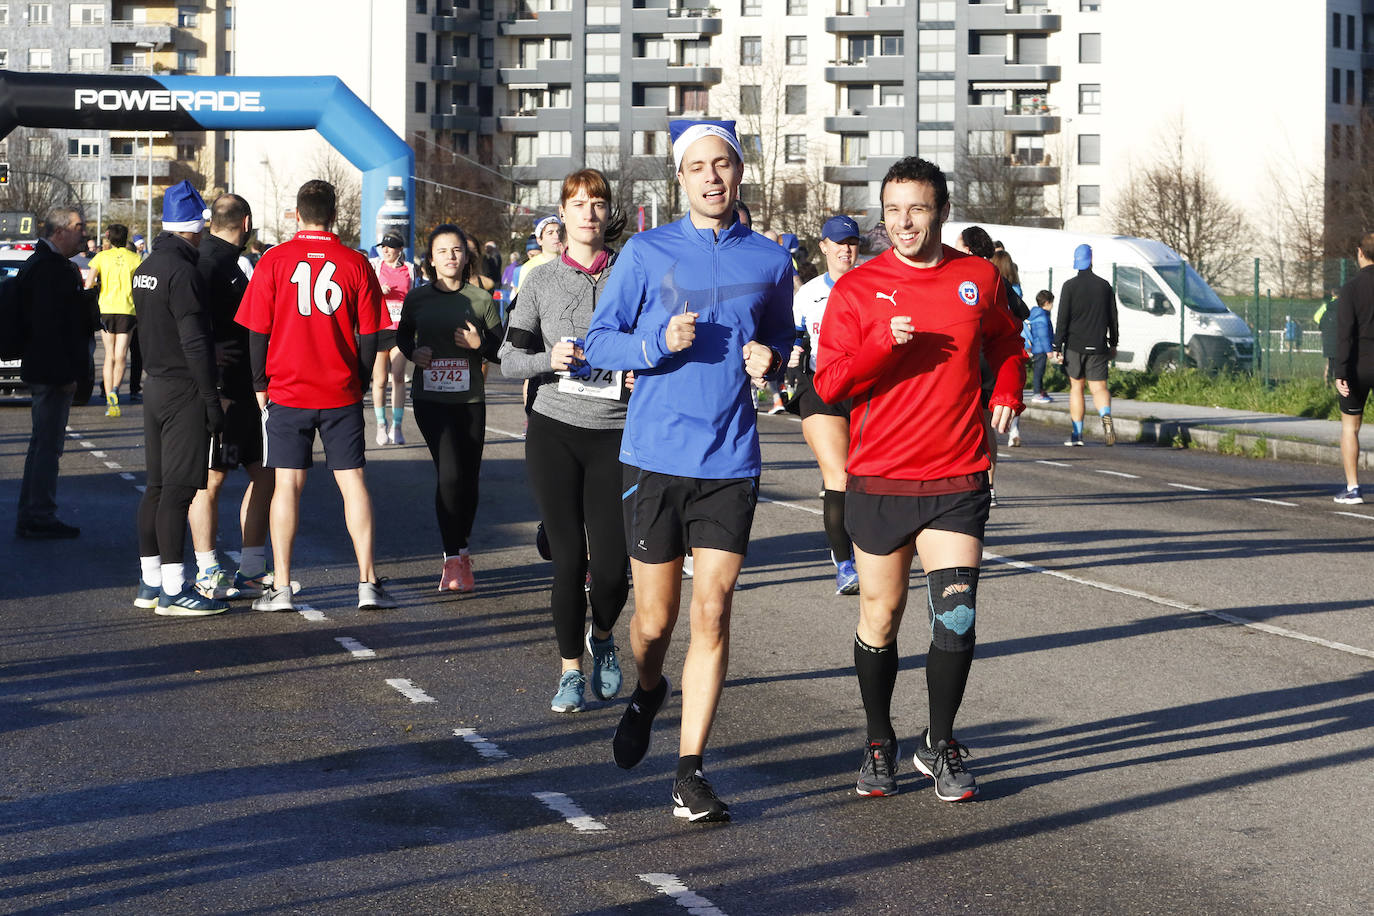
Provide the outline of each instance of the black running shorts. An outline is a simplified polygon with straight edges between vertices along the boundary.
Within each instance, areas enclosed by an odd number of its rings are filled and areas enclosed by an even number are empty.
[[[912,542],[916,535],[926,529],[949,531],[970,535],[982,541],[991,503],[990,490],[979,490],[927,496],[881,495],[850,491],[845,496],[845,527],[854,544],[866,553],[881,556],[887,555]]]
[[[145,461],[147,486],[184,486],[202,489],[207,485],[210,444],[206,409],[193,380],[169,379],[150,376],[146,378],[143,390],[144,401]]]
[[[1347,380],[1350,394],[1343,396],[1338,395],[1340,413],[1350,415],[1362,415],[1371,390],[1374,386],[1374,373],[1367,375],[1361,371],[1360,377]]]
[[[220,446],[210,455],[210,469],[230,472],[240,466],[246,467],[262,462],[264,432],[262,422],[262,414],[255,400],[232,401],[225,413],[225,424]]]
[[[383,355],[387,354],[389,350],[397,346],[397,331],[393,329],[384,329],[378,331],[376,335],[376,353]]]
[[[758,494],[758,478],[700,479],[658,473],[623,465],[622,507],[629,557],[654,565],[683,557],[693,548],[711,548],[745,556]]]
[[[1067,376],[1071,379],[1086,379],[1090,381],[1105,381],[1108,377],[1108,355],[1104,352],[1095,352],[1087,353],[1072,349],[1066,348],[1064,352],[1064,369]]]
[[[136,316],[132,314],[102,313],[100,317],[101,326],[104,331],[111,334],[131,334],[137,322]]]
[[[364,447],[364,422],[361,402],[343,407],[316,410],[269,403],[265,412],[263,465],[271,468],[304,469],[311,467],[315,430],[319,431],[329,470],[345,470],[359,468],[365,466]]]
[[[799,401],[800,415],[803,420],[812,415],[821,415],[838,417],[848,421],[850,416],[851,401],[847,400],[835,405],[827,404],[815,391],[811,376],[807,375],[802,378],[797,397]]]

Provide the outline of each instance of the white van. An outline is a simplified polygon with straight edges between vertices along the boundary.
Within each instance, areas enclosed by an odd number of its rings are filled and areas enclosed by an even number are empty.
[[[1001,242],[1018,267],[1024,300],[1034,308],[1036,292],[1049,288],[1058,303],[1064,282],[1078,273],[1072,267],[1074,248],[1085,243],[1093,248],[1093,271],[1113,284],[1118,303],[1119,342],[1115,363],[1119,368],[1162,371],[1178,366],[1180,337],[1185,341],[1188,364],[1206,370],[1226,368],[1253,369],[1254,336],[1244,320],[1229,310],[1202,278],[1174,250],[1159,242],[1132,237],[1099,235],[1026,227],[980,224],[994,240]],[[943,242],[956,248],[959,235],[971,223],[951,222],[943,227]]]

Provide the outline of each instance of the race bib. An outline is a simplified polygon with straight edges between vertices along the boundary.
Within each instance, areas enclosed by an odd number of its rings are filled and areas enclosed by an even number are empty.
[[[471,377],[468,358],[434,358],[424,372],[424,390],[432,392],[458,393],[470,390]]]
[[[622,399],[624,390],[623,379],[623,372],[598,369],[584,364],[568,376],[559,378],[558,388],[560,392],[582,396],[614,400]]]
[[[403,300],[386,299],[385,301],[390,319],[391,324],[399,322],[401,316],[403,305]]]

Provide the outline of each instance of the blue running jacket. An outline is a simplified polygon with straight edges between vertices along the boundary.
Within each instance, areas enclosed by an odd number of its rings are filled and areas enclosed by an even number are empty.
[[[636,375],[620,451],[621,462],[646,470],[686,477],[717,479],[758,476],[761,469],[754,391],[743,365],[742,348],[750,339],[770,347],[785,360],[795,337],[792,313],[792,267],[785,249],[736,222],[717,236],[711,229],[696,229],[688,217],[635,235],[625,244],[598,304],[584,342],[589,364],[605,370],[633,370]],[[672,316],[688,310],[698,313],[694,343],[683,352],[669,353],[664,332]]]

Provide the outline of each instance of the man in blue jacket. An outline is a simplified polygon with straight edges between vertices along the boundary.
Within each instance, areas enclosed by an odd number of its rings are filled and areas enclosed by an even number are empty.
[[[616,764],[631,769],[647,754],[652,722],[670,692],[662,668],[679,611],[683,558],[690,549],[694,560],[691,636],[682,675],[682,711],[678,769],[673,791],[674,814],[692,821],[728,821],[728,809],[702,776],[702,757],[726,674],[732,596],[751,528],[761,466],[752,381],[779,377],[793,340],[791,264],[786,251],[737,222],[735,204],[743,174],[742,153],[733,122],[677,121],[670,123],[677,176],[690,208],[684,219],[634,236],[621,252],[586,336],[585,358],[594,367],[636,373],[621,449],[624,477],[623,511],[634,579],[636,609],[630,633],[640,680],[614,736]]]

